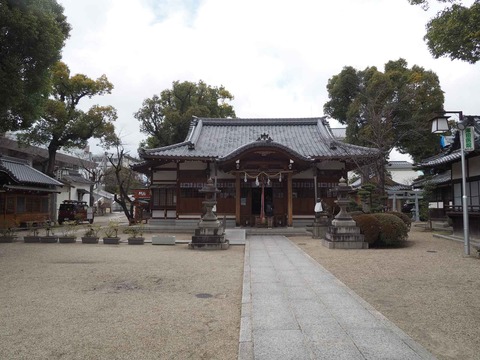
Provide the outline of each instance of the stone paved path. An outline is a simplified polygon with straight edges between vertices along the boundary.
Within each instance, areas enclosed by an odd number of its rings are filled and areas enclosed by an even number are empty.
[[[393,324],[285,237],[281,236],[253,236],[246,239],[242,310],[238,360],[325,359],[435,359],[432,355]]]

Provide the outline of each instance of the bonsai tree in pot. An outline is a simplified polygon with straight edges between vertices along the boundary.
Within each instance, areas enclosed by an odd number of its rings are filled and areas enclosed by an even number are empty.
[[[131,245],[142,245],[144,244],[143,229],[142,225],[137,225],[139,226],[132,226],[125,229],[124,233],[131,235],[128,237],[128,244]]]
[[[9,243],[13,242],[16,237],[14,229],[6,223],[2,225],[4,226],[0,226],[0,243]]]
[[[45,235],[45,236],[40,237],[40,242],[45,243],[57,243],[58,239],[58,235],[57,237],[54,232],[54,227],[51,221],[47,220],[44,225]]]
[[[99,239],[99,238],[98,234],[100,230],[99,226],[92,225],[88,225],[85,229],[85,232],[81,239],[82,239],[82,243],[87,244],[94,244],[98,243]]]
[[[27,243],[35,243],[40,242],[39,229],[40,228],[33,223],[35,222],[27,222],[27,226],[29,233],[29,235],[25,235],[24,238],[24,242]]]
[[[120,240],[120,237],[118,237],[119,226],[119,222],[118,221],[110,220],[108,226],[104,231],[105,236],[103,238],[103,243],[106,244],[119,244]]]
[[[62,243],[75,243],[77,237],[75,236],[76,224],[77,226],[76,221],[67,221],[63,223],[63,227],[61,228],[62,234],[62,236],[59,236],[59,242]]]

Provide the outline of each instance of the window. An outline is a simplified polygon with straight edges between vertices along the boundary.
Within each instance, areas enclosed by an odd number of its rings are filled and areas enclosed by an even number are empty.
[[[475,206],[479,206],[480,204],[480,181],[474,181],[470,183],[469,182],[470,192],[470,205]]]
[[[176,206],[176,188],[173,184],[172,186],[157,188],[152,188],[152,203],[154,208],[162,207],[171,206]]]
[[[17,197],[17,201],[16,212],[19,213],[24,213],[26,210],[26,201],[24,196],[19,196]]]
[[[457,206],[462,206],[462,194],[461,187],[462,187],[461,183],[455,183],[454,186],[454,205]]]

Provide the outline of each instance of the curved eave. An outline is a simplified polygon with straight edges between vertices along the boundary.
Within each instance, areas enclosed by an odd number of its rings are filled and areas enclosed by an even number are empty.
[[[255,141],[238,148],[226,155],[217,159],[219,163],[226,162],[230,161],[239,156],[240,154],[257,149],[264,148],[272,148],[280,150],[290,155],[296,159],[302,161],[306,162],[310,162],[312,160],[308,157],[306,157],[291,149],[281,144],[275,142],[261,141]]]
[[[158,148],[150,149],[141,149],[140,151],[142,159],[143,158],[150,158],[163,157],[166,155],[162,155],[162,152],[169,150],[176,149],[180,147],[188,146],[192,145],[190,141],[184,141],[184,142],[166,146]]]
[[[450,163],[458,161],[461,157],[461,152],[458,148],[458,150],[454,150],[454,151],[447,155],[443,155],[434,157],[427,160],[421,163],[416,164],[415,167],[417,169],[433,167],[450,164]]]

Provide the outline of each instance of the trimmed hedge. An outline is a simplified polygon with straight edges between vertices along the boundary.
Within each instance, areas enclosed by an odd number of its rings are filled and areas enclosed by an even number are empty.
[[[404,222],[397,216],[392,214],[382,213],[374,213],[373,216],[379,220],[380,226],[380,232],[378,241],[379,245],[395,246],[402,245],[407,241],[408,235],[408,229]]]
[[[369,245],[373,245],[378,241],[380,233],[381,227],[380,221],[376,217],[371,214],[361,214],[357,215],[353,215],[352,217],[356,224],[360,229],[361,232],[364,236],[365,240]]]
[[[404,222],[408,229],[409,231],[411,227],[411,222],[412,222],[410,217],[404,213],[395,211],[391,211],[386,213],[394,215],[398,217]]]

